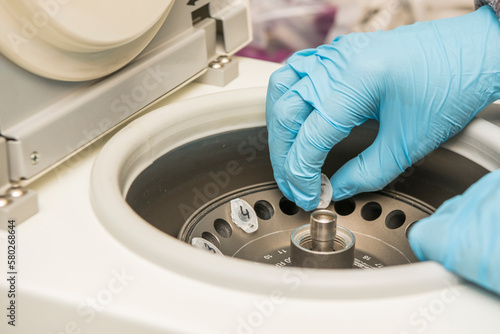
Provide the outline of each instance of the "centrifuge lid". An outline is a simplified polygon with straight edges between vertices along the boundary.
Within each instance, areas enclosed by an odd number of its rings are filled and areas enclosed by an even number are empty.
[[[48,0],[44,1],[30,0],[2,0],[0,4],[0,51],[14,62],[27,70],[47,78],[70,81],[80,81],[98,78],[113,72],[127,64],[149,43],[161,26],[173,4],[173,0],[150,0],[146,2],[137,0],[112,0],[108,1],[88,0]]]

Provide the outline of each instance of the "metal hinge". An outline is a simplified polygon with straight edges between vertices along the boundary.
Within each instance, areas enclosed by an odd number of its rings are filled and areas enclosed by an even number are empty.
[[[24,188],[10,181],[8,163],[7,140],[0,136],[0,229],[7,229],[8,220],[15,220],[17,224],[21,223],[38,212],[38,202],[36,192]]]

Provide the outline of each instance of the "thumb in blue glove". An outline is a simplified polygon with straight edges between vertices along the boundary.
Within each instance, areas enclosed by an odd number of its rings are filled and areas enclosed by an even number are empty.
[[[447,201],[431,216],[416,223],[409,231],[409,239],[411,247],[419,259],[436,261],[442,264],[449,270],[485,288],[500,294],[500,169],[487,175],[472,186],[463,194]]]
[[[485,6],[472,13],[458,17],[404,26],[391,31],[341,36],[328,45],[300,52],[290,58],[286,65],[272,75],[269,86],[266,109],[271,160],[276,181],[284,194],[307,211],[318,207],[320,191],[320,171],[328,152],[356,126],[369,119],[377,119],[381,125],[375,142],[357,157],[350,161],[332,176],[333,200],[340,200],[361,192],[379,190],[407,168],[461,130],[477,113],[500,96],[500,22],[491,8]]]

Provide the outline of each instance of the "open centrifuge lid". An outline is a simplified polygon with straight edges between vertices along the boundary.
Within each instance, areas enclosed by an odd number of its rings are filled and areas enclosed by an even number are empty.
[[[173,0],[150,0],[146,2],[137,0],[114,0],[110,1],[88,0],[1,0],[0,5],[0,51],[18,65],[31,72],[48,78],[69,81],[80,81],[98,78],[113,72],[127,64],[147,46],[161,26],[173,4]]]
[[[285,268],[256,264],[241,260],[217,256],[201,251],[162,232],[143,220],[124,200],[128,190],[137,175],[158,158],[168,152],[187,143],[222,132],[255,127],[265,125],[265,88],[215,94],[163,107],[131,123],[111,139],[101,151],[94,165],[91,180],[91,200],[96,215],[107,230],[127,248],[159,266],[204,282],[249,292],[267,293],[288,284],[294,287],[292,292],[295,297],[351,299],[413,294],[442,288],[452,282],[456,282],[458,278],[436,263],[426,262],[365,272],[361,275],[353,270],[328,270]],[[446,148],[467,158],[487,169],[492,170],[500,167],[500,129],[484,120],[476,119],[459,135],[446,143]]]

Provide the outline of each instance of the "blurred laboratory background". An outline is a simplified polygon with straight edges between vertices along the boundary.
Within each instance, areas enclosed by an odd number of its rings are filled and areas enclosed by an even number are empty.
[[[317,46],[331,42],[336,36],[353,32],[368,32],[380,30],[389,30],[401,25],[411,24],[417,22],[456,16],[466,14],[474,9],[473,0],[325,0],[250,0],[252,14],[253,36],[253,42],[239,53],[239,55],[249,57],[277,62],[283,62],[296,51]]]

